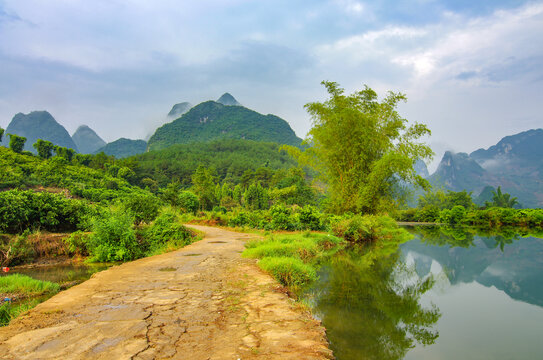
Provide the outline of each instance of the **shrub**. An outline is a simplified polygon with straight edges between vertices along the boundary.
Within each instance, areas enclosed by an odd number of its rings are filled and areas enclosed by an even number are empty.
[[[291,210],[283,205],[279,204],[280,205],[273,205],[269,211],[271,218],[271,222],[269,225],[269,229],[280,230],[293,230],[295,227],[291,218]]]
[[[160,203],[159,199],[155,196],[151,194],[140,193],[132,195],[123,199],[122,204],[123,208],[128,211],[132,214],[136,223],[143,223],[141,222],[149,223],[154,220],[157,216],[159,212],[160,207]]]
[[[322,230],[323,226],[321,219],[321,213],[316,210],[313,206],[308,205],[300,209],[299,216],[299,220],[302,229],[318,230]]]
[[[187,213],[191,213],[196,214],[199,208],[200,204],[198,197],[193,193],[189,191],[184,191],[179,194],[179,205],[182,211],[186,212]]]
[[[388,240],[393,239],[399,242],[406,240],[411,237],[407,231],[399,227],[393,219],[387,216],[362,215],[355,215],[353,217],[342,219],[332,224],[333,233],[337,236],[341,237],[350,242],[357,243],[372,243],[381,240]]]
[[[126,261],[141,257],[143,252],[140,245],[137,240],[133,226],[134,219],[132,214],[121,211],[110,211],[108,215],[101,218],[95,219],[92,227],[93,233],[87,244],[88,250],[94,261],[102,262],[115,261]]]
[[[158,216],[154,222],[149,228],[145,230],[144,236],[148,246],[148,253],[155,253],[166,250],[169,248],[175,249],[189,244],[193,241],[195,234],[180,223],[178,215],[170,211],[167,211]]]

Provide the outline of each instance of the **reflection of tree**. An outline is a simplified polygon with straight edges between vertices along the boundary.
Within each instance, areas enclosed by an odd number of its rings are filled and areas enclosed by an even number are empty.
[[[439,334],[431,329],[441,315],[436,308],[424,309],[419,306],[419,297],[433,286],[433,280],[404,281],[410,276],[405,268],[398,267],[399,252],[389,255],[379,255],[379,249],[373,249],[370,256],[365,256],[352,252],[336,257],[323,268],[322,283],[318,285],[315,296],[316,313],[321,314],[325,326],[328,330],[328,336],[337,359],[402,359],[414,345],[415,341],[424,344],[433,344]]]

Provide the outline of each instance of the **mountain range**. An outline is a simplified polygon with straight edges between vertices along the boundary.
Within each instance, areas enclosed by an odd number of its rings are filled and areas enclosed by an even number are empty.
[[[445,153],[436,171],[429,177],[429,181],[436,187],[441,187],[454,191],[469,190],[476,196],[489,186],[496,188],[501,185],[502,190],[517,198],[524,207],[543,207],[543,129],[535,129],[505,137],[496,144],[486,149],[478,149],[470,154],[464,153],[454,153],[449,151]]]

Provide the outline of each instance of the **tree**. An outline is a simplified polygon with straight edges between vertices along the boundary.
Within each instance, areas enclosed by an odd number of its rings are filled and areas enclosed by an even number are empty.
[[[61,157],[65,159],[69,162],[71,162],[72,159],[75,154],[75,150],[68,148],[59,146],[55,146],[54,150],[55,150],[56,155]]]
[[[378,101],[377,93],[367,86],[362,90],[347,96],[336,82],[323,82],[331,98],[323,103],[317,102],[306,104],[305,107],[312,117],[312,127],[305,142],[309,146],[303,150],[292,147],[285,147],[299,162],[315,169],[327,185],[330,198],[330,210],[337,213],[350,212],[374,213],[385,210],[396,204],[395,193],[400,184],[412,184],[427,189],[430,183],[415,173],[414,164],[419,159],[423,160],[432,157],[431,148],[416,141],[431,132],[425,125],[416,123],[407,127],[407,120],[401,117],[396,110],[399,103],[407,99],[403,94],[390,92],[382,101]]]
[[[201,208],[205,210],[211,210],[216,203],[215,192],[215,178],[212,174],[212,170],[206,168],[200,164],[192,176],[193,187],[194,191],[199,198]]]
[[[25,143],[27,139],[26,137],[22,137],[14,134],[8,134],[10,137],[10,141],[9,145],[10,149],[17,153],[21,153],[23,151]]]
[[[0,127],[0,141],[1,143],[2,139],[4,133],[4,129]]]
[[[495,207],[512,208],[516,205],[519,204],[516,197],[511,198],[511,195],[507,193],[502,193],[501,188],[501,186],[498,186],[497,190],[492,192],[493,198],[492,202],[486,204]]]
[[[38,139],[34,145],[33,143],[33,147],[37,150],[39,157],[43,158],[44,159],[49,159],[52,155],[52,151],[54,150],[55,146],[52,142],[40,139]]]

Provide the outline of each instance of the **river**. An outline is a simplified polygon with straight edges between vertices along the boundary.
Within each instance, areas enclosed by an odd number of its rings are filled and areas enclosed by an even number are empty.
[[[543,238],[518,234],[511,230],[490,234],[467,228],[409,227],[414,239],[398,245],[392,241],[372,247],[352,249],[325,261],[320,270],[319,279],[303,296],[323,322],[333,351],[338,360],[357,359],[534,359],[543,358]]]

